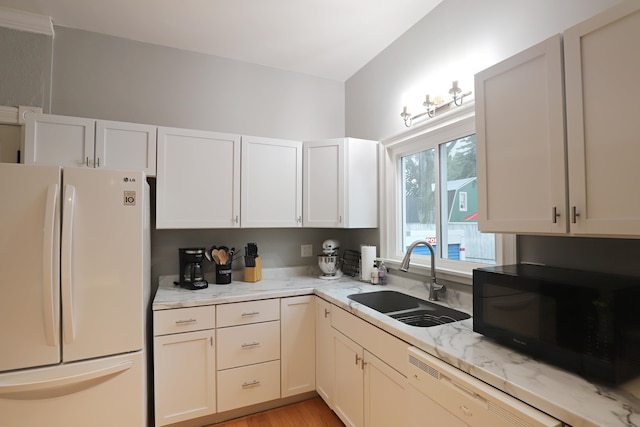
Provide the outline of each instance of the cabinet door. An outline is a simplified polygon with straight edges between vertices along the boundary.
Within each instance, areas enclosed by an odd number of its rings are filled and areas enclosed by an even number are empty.
[[[25,143],[24,164],[40,164],[79,167],[93,167],[94,157],[95,120],[91,119],[43,114],[27,114],[25,120]]]
[[[564,35],[566,78],[566,101],[569,180],[569,207],[575,214],[571,219],[571,233],[583,235],[618,236],[640,236],[640,199],[637,195],[637,184],[640,180],[640,170],[637,163],[640,156],[640,121],[638,117],[637,101],[640,97],[640,87],[637,83],[640,72],[640,57],[637,53],[637,42],[640,38],[640,4],[636,1],[626,1],[566,31]]]
[[[214,330],[201,331],[154,337],[154,379],[155,401],[155,415],[156,427],[214,413],[216,409],[216,400],[214,336]]]
[[[303,146],[303,195],[304,199],[303,216],[303,223],[305,227],[333,228],[343,227],[344,203],[344,144],[339,140],[331,140],[329,141],[305,142]]]
[[[242,143],[241,227],[302,227],[302,142],[243,136]]]
[[[544,233],[549,234],[566,233],[568,227],[566,178],[565,173],[565,140],[563,104],[563,81],[561,37],[557,35],[479,73],[475,77],[476,99],[476,127],[479,229],[484,232]]]
[[[406,392],[407,382],[405,377],[369,352],[365,351],[364,356],[365,370],[364,383],[364,426],[371,427],[407,426],[406,414],[408,408],[406,400],[407,396]]]
[[[335,376],[334,391],[334,410],[347,427],[360,427],[364,426],[364,399],[363,376],[363,348],[339,332],[335,330],[333,335],[334,349]]]
[[[331,324],[331,304],[316,296],[316,340],[315,344],[316,358],[316,390],[328,406],[333,409],[334,370],[333,331]]]
[[[240,197],[240,136],[234,135],[183,129],[161,128],[158,131],[156,222],[156,228],[239,228]]]
[[[156,176],[156,139],[157,127],[149,125],[98,120],[96,124],[95,166],[112,169],[133,170],[143,170],[147,176]]]
[[[310,295],[295,297],[281,298],[281,377],[282,397],[286,397],[315,390],[315,314],[315,296]]]

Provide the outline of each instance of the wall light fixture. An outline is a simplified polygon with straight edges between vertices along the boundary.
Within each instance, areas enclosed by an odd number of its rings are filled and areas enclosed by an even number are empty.
[[[451,100],[440,103],[437,103],[432,100],[429,94],[426,95],[425,101],[423,104],[425,111],[413,116],[408,107],[404,106],[400,115],[403,120],[406,127],[411,127],[414,121],[425,116],[434,117],[439,112],[450,109],[453,106],[461,106],[465,97],[469,96],[473,93],[470,91],[463,93],[457,82],[459,81],[453,81],[451,89],[449,91],[449,95],[451,95]]]

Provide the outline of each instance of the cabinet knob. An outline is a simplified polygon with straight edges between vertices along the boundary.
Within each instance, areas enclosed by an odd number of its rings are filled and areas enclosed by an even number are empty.
[[[575,224],[577,223],[577,219],[580,215],[581,214],[577,211],[577,207],[576,206],[572,206],[572,223]]]

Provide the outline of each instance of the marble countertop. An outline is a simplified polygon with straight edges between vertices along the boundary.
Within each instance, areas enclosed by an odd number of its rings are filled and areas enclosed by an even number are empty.
[[[473,331],[472,319],[429,328],[420,328],[407,325],[347,298],[349,294],[382,290],[396,290],[425,299],[428,295],[422,283],[389,280],[390,284],[384,287],[367,284],[350,277],[328,281],[315,277],[311,269],[293,269],[263,270],[263,280],[256,283],[234,282],[228,285],[210,285],[207,289],[191,291],[172,285],[177,276],[162,277],[152,306],[153,310],[160,310],[310,294],[315,294],[323,298],[414,346],[527,403],[574,427],[601,426],[621,427],[640,426],[640,378],[618,387],[613,388],[590,382],[576,375],[533,359],[498,344]],[[446,304],[452,307],[470,313],[471,295],[451,290],[446,293]]]

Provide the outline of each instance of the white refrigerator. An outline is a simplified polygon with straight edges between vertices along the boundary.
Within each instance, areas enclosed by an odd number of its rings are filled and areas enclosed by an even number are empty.
[[[141,172],[0,163],[0,427],[146,427],[147,415],[145,328],[150,288],[149,196],[145,175]]]

